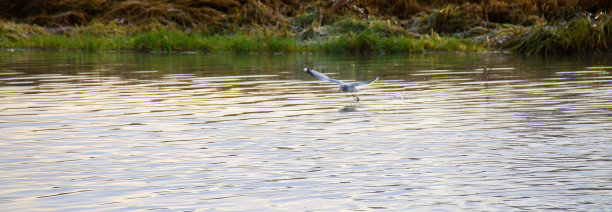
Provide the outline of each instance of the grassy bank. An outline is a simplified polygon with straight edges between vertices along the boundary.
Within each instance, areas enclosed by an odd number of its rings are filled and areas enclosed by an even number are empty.
[[[209,52],[213,51],[232,52],[326,52],[330,53],[381,52],[412,52],[435,51],[477,51],[486,50],[481,43],[470,40],[451,37],[442,37],[436,34],[419,36],[417,37],[399,34],[385,34],[367,27],[359,31],[338,32],[325,36],[318,36],[307,39],[303,39],[293,34],[276,32],[265,29],[252,29],[227,33],[211,33],[199,31],[188,31],[178,28],[163,26],[150,26],[151,30],[135,30],[127,26],[108,25],[100,23],[87,27],[78,27],[67,33],[50,33],[39,27],[5,22],[1,27],[3,34],[0,38],[0,47],[7,48],[65,49],[76,50],[127,50],[150,51],[190,51]]]
[[[179,51],[274,52],[397,52],[506,50],[524,54],[547,54],[581,52],[609,52],[612,44],[612,20],[610,10],[612,2],[600,0],[551,0],[529,1],[503,0],[455,0],[451,1],[433,0],[339,0],[335,1],[315,0],[221,0],[217,1],[197,0],[101,0],[91,1],[69,0],[46,0],[26,1],[8,0],[0,3],[0,7],[9,8],[0,14],[0,48],[25,48],[95,50]]]

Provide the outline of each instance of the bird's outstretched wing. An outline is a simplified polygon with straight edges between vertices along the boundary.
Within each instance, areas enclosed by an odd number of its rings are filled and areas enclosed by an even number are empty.
[[[309,68],[304,68],[304,72],[305,71],[314,77],[320,80],[336,83],[340,85],[344,84],[341,81],[334,79],[328,77],[321,73]]]
[[[369,81],[361,82],[355,82],[348,85],[350,86],[355,86],[355,87],[368,85],[378,80],[380,78],[376,77],[375,79]]]

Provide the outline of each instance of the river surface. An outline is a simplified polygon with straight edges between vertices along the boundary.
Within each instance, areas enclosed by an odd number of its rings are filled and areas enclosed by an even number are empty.
[[[203,211],[463,211],[612,211],[612,55],[550,57],[523,56],[495,53],[440,53],[381,55],[269,54],[194,54],[96,53],[61,51],[16,51],[0,50],[0,207],[4,211],[113,211],[122,210]],[[355,102],[349,93],[338,93],[336,84],[317,80],[303,71],[303,67],[311,67],[343,81],[381,79],[357,93],[361,101]]]

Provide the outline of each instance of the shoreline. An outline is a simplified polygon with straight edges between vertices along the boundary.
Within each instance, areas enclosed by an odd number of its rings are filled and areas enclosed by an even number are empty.
[[[0,48],[8,49],[15,48],[28,49],[104,51],[110,50],[121,51],[128,50],[144,52],[230,52],[234,53],[255,52],[389,53],[450,52],[475,52],[506,51],[527,55],[545,55],[583,53],[609,53],[612,49],[612,13],[604,10],[595,13],[577,9],[572,10],[559,6],[549,12],[539,11],[540,4],[521,5],[525,7],[533,7],[530,13],[515,9],[510,12],[504,4],[523,4],[504,0],[490,0],[500,4],[474,3],[466,0],[463,4],[442,4],[438,2],[418,2],[403,9],[420,9],[407,14],[397,10],[373,10],[387,7],[367,1],[337,1],[343,3],[339,5],[316,1],[293,4],[280,4],[287,12],[254,15],[250,13],[243,16],[224,16],[218,19],[203,18],[205,13],[183,5],[177,11],[190,12],[182,19],[162,19],[167,16],[116,18],[120,13],[105,13],[104,8],[135,9],[180,6],[181,3],[170,1],[159,5],[139,4],[124,8],[126,1],[114,0],[107,5],[89,5],[93,11],[89,15],[80,8],[72,6],[73,13],[60,13],[68,16],[51,16],[34,13],[21,18],[15,17],[0,17]],[[356,11],[352,9],[368,5],[373,8],[366,8],[371,14]],[[247,10],[260,8],[248,3],[241,6]],[[241,2],[225,6],[229,8],[240,8]],[[220,13],[236,15],[236,11],[231,10]],[[589,8],[587,3],[573,5]],[[566,4],[575,4],[569,1],[559,1]],[[506,11],[510,17],[500,16]],[[78,18],[74,18],[74,14],[83,14]],[[27,19],[31,16],[39,19]]]
[[[11,30],[3,30],[6,35],[13,31],[13,36],[0,35],[0,48],[47,49],[85,50],[92,51],[117,50],[152,51],[165,51],[232,52],[236,53],[247,52],[311,52],[344,53],[377,52],[383,53],[439,51],[486,51],[491,49],[484,47],[482,43],[471,39],[463,39],[435,34],[416,37],[399,34],[388,35],[372,30],[364,30],[360,32],[351,31],[301,40],[298,36],[285,33],[271,32],[265,32],[265,30],[251,29],[232,33],[214,34],[199,32],[191,32],[187,30],[165,26],[154,26],[148,31],[128,32],[124,29],[117,30],[115,25],[97,24],[93,27],[77,27],[70,32],[58,34],[48,33],[44,28],[28,25],[3,22],[5,26],[13,26]],[[110,31],[105,33],[98,33],[97,30]],[[128,28],[128,26],[122,26],[119,28]]]

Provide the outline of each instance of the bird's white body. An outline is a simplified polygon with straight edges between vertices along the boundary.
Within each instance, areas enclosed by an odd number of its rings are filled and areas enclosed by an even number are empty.
[[[335,79],[330,78],[323,74],[312,69],[308,68],[304,68],[304,72],[305,71],[314,77],[320,80],[335,83],[339,85],[339,90],[345,92],[351,92],[354,97],[355,97],[358,102],[359,98],[354,93],[360,90],[356,87],[368,85],[378,80],[378,77],[372,80],[363,82],[356,82],[348,84]]]

